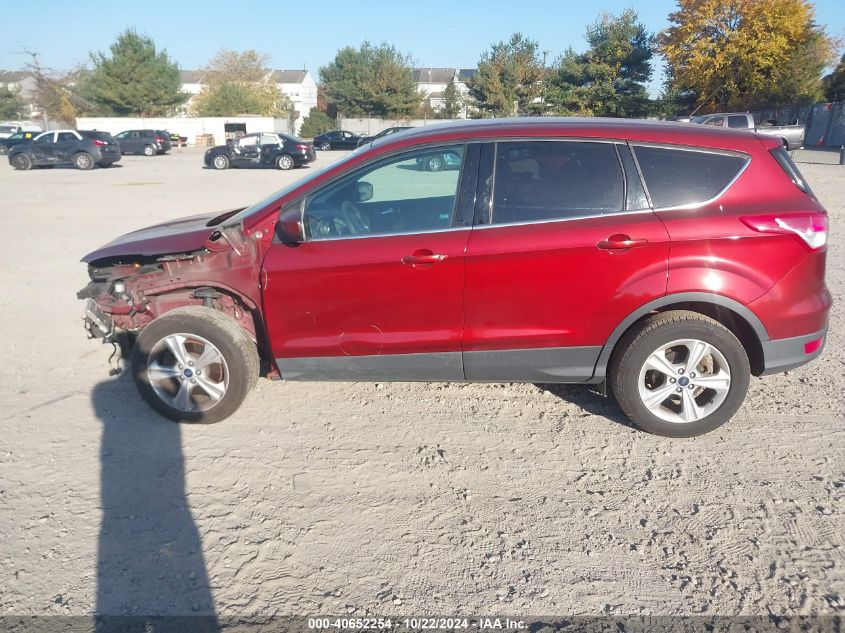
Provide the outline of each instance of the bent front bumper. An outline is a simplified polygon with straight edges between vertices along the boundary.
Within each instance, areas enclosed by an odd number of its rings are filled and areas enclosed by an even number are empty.
[[[764,370],[760,375],[768,375],[787,371],[805,364],[818,357],[822,352],[826,343],[827,327],[815,333],[791,338],[771,340],[762,342],[764,358]]]

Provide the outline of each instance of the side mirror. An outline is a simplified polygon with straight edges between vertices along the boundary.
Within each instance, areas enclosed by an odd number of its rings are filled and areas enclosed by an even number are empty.
[[[302,218],[302,203],[298,203],[283,210],[280,215],[277,226],[277,230],[280,238],[283,243],[291,245],[295,245],[305,241],[305,233]]]
[[[357,183],[358,202],[365,202],[373,198],[373,188],[372,184],[367,182],[362,181]]]

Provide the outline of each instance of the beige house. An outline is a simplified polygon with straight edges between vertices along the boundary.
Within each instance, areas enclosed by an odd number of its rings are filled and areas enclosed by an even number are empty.
[[[310,109],[317,106],[317,85],[309,71],[305,70],[267,70],[266,79],[276,84],[279,88],[290,100],[297,115],[293,122],[294,129],[298,131],[304,117],[308,115]],[[198,95],[205,84],[208,71],[202,70],[181,70],[181,90],[192,95]],[[190,99],[186,106],[190,104]]]

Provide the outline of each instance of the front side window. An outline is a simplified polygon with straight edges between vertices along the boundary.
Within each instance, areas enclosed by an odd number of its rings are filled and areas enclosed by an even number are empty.
[[[704,151],[647,146],[634,146],[635,154],[654,208],[673,207],[706,202],[718,196],[742,170],[748,159],[739,155]]]
[[[306,200],[303,217],[307,239],[314,240],[361,236],[425,232],[446,229],[452,226],[456,196],[464,152],[463,145],[421,149],[390,158],[362,169],[318,191]]]
[[[624,181],[622,169],[616,149],[612,143],[570,141],[532,141],[498,143],[496,159],[492,224],[504,224],[583,217],[621,211],[624,207]]]

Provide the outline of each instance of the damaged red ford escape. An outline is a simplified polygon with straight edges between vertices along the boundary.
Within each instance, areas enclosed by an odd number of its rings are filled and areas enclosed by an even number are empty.
[[[473,381],[608,384],[623,410],[640,428],[668,436],[691,436],[710,431],[730,419],[743,402],[751,378],[799,367],[823,352],[831,297],[824,284],[827,214],[777,139],[739,131],[669,123],[597,119],[519,119],[446,124],[401,132],[369,144],[261,202],[241,210],[182,219],[130,233],[86,256],[91,282],[78,295],[86,301],[86,325],[91,335],[122,344],[141,395],[160,413],[173,420],[207,422],[221,421],[236,410],[261,374],[287,380],[418,381]]]

